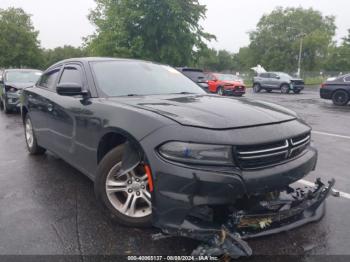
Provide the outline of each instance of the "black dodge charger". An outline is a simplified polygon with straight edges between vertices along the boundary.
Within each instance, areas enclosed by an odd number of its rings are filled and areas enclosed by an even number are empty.
[[[345,75],[328,79],[326,82],[321,85],[320,94],[321,98],[331,100],[333,101],[334,105],[342,106],[346,106],[349,103],[350,99],[350,74],[346,75]]]
[[[319,182],[306,195],[289,186],[315,169],[317,158],[317,150],[311,146],[311,129],[292,111],[273,104],[246,99],[238,99],[206,94],[201,88],[174,68],[168,66],[144,61],[106,58],[82,58],[63,61],[49,67],[34,87],[28,88],[23,92],[22,116],[24,122],[27,147],[31,154],[43,154],[47,149],[62,158],[94,181],[96,196],[108,214],[118,222],[130,226],[156,226],[168,234],[186,236],[204,240],[214,232],[221,232],[221,227],[230,220],[231,230],[245,238],[275,233],[286,230],[320,219],[324,211],[324,202],[334,182],[328,187]]]

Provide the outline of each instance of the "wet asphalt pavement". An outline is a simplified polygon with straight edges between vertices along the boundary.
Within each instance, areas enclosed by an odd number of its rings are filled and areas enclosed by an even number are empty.
[[[176,238],[152,242],[151,235],[158,230],[125,228],[111,222],[100,210],[94,197],[92,182],[78,171],[49,153],[44,156],[34,157],[28,155],[25,146],[22,123],[19,115],[13,114],[7,116],[1,113],[0,118],[0,255],[189,255],[198,243],[191,240]],[[312,182],[319,176],[325,181],[333,177],[337,180],[336,189],[350,194],[350,137],[346,138],[350,133],[350,107],[336,107],[329,101],[319,99],[318,89],[308,89],[301,95],[272,93],[252,94],[250,90],[247,96],[276,103],[288,107],[298,113],[314,128],[313,141],[319,150],[319,161],[317,170],[304,180]],[[308,225],[290,232],[248,241],[256,255],[350,255],[350,198],[332,198],[328,200],[327,212],[323,220],[318,223]],[[277,258],[269,257],[269,261],[277,261]]]

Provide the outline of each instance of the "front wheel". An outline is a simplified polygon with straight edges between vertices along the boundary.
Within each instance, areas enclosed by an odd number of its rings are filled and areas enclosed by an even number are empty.
[[[344,106],[348,103],[350,98],[349,97],[349,93],[344,90],[338,90],[336,91],[335,91],[332,97],[332,102],[333,100],[334,105],[340,106]]]
[[[281,86],[281,93],[285,94],[289,94],[290,90],[290,86],[286,84],[285,84]]]
[[[151,226],[152,214],[152,200],[145,167],[140,162],[128,170],[122,170],[124,146],[122,145],[114,149],[106,155],[99,165],[97,173],[97,179],[95,183],[95,189],[96,197],[102,205],[104,210],[111,216],[111,218],[120,224],[132,227],[147,227]]]
[[[28,150],[30,154],[35,155],[40,155],[45,153],[46,151],[47,150],[43,148],[38,145],[37,140],[33,127],[31,119],[28,114],[27,114],[25,118],[24,128],[25,130],[25,138]]]
[[[224,94],[224,89],[222,87],[218,87],[217,92],[218,95],[223,96]]]

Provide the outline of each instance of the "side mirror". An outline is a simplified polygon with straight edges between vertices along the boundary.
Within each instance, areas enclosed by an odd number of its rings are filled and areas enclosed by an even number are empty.
[[[282,78],[279,76],[274,77],[279,80],[280,79]]]
[[[59,95],[66,96],[73,96],[82,95],[86,94],[85,90],[84,92],[82,86],[76,83],[60,83],[56,88],[56,90]]]

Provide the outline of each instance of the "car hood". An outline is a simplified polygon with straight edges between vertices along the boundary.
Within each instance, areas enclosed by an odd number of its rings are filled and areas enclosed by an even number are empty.
[[[242,85],[242,82],[236,81],[221,81],[226,85]]]
[[[247,99],[239,99],[224,97],[213,95],[168,95],[166,96],[151,96],[124,98],[109,98],[108,101],[121,103],[144,110],[150,111],[173,120],[183,125],[212,129],[228,129],[249,127],[279,123],[293,120],[298,117],[295,113],[283,107],[269,103]]]
[[[34,86],[36,84],[34,83],[18,83],[6,82],[5,85],[8,86],[15,87],[13,88],[19,89],[23,89]]]

